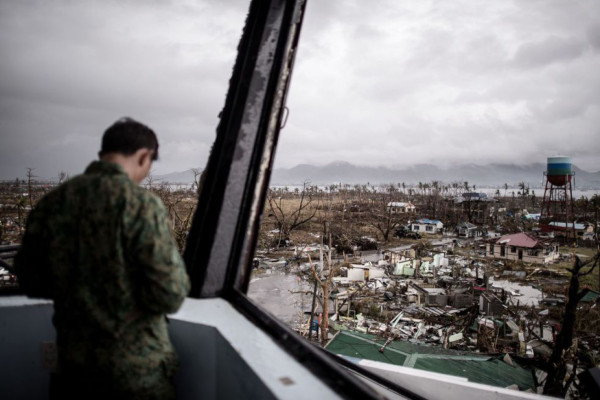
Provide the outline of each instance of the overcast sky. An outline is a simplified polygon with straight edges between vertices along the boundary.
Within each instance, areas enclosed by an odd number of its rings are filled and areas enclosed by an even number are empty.
[[[309,0],[288,102],[290,115],[277,151],[276,167],[290,167],[300,163],[324,164],[341,159],[360,165],[408,166],[417,163],[432,163],[436,165],[546,162],[546,157],[561,154],[571,156],[575,165],[592,172],[600,168],[600,1],[524,0],[383,1]],[[159,135],[162,156],[152,173],[160,174],[204,166],[212,143],[248,7],[248,1],[218,0],[190,1],[0,0],[0,180],[24,176],[27,168],[34,168],[37,176],[54,177],[61,171],[77,174],[96,156],[103,130],[121,116],[130,116],[150,125]]]

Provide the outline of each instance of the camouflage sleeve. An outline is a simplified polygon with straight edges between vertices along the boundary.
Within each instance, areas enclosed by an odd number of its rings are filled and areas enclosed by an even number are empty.
[[[133,255],[139,265],[142,280],[140,290],[142,307],[157,313],[171,313],[176,312],[187,295],[190,288],[189,280],[184,263],[169,229],[167,213],[160,201],[151,196],[151,201],[145,203],[141,212],[137,219],[138,229],[134,246]]]
[[[42,298],[51,298],[52,294],[51,283],[51,273],[49,268],[47,242],[45,235],[46,228],[43,222],[44,220],[40,213],[40,209],[34,209],[30,214],[27,220],[27,226],[20,250],[16,256],[14,262],[15,271],[18,279],[21,290],[28,296]]]

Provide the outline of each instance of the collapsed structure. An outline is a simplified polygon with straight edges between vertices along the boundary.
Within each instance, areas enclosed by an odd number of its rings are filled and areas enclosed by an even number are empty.
[[[472,381],[521,390],[535,391],[544,373],[534,368],[532,361],[536,355],[547,356],[560,326],[555,308],[564,305],[565,297],[559,294],[545,295],[539,290],[527,285],[528,280],[545,281],[539,274],[543,269],[526,270],[523,263],[542,264],[554,261],[560,256],[557,245],[552,239],[521,233],[484,240],[485,252],[479,256],[457,255],[458,246],[465,245],[459,240],[433,240],[427,251],[419,250],[411,245],[380,251],[364,252],[356,259],[340,259],[333,264],[313,262],[315,272],[325,276],[333,274],[327,293],[330,300],[325,308],[317,302],[310,308],[303,308],[303,315],[294,326],[300,334],[312,339],[315,332],[324,329],[329,332],[328,350],[359,363],[387,363],[399,368],[409,367],[459,376]],[[311,266],[298,262],[298,274],[305,280],[311,280]],[[593,351],[597,338],[579,343]],[[318,251],[319,246],[303,246],[303,252]],[[282,265],[282,260],[274,260],[269,264],[273,268]],[[521,269],[505,268],[506,264],[521,265]],[[508,277],[521,283],[509,282]]]

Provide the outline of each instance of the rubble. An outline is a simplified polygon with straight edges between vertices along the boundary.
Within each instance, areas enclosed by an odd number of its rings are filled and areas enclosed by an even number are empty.
[[[371,335],[381,341],[378,350],[384,353],[391,343],[404,342],[489,356],[502,356],[504,363],[509,365],[548,356],[552,351],[553,343],[560,328],[560,307],[564,306],[566,299],[563,293],[547,292],[548,288],[564,288],[564,276],[539,266],[529,267],[518,266],[513,263],[480,257],[468,250],[469,243],[466,239],[458,242],[454,240],[432,240],[436,245],[428,247],[427,251],[417,251],[409,245],[389,249],[359,252],[354,257],[342,256],[325,263],[315,262],[318,271],[325,268],[324,275],[333,272],[327,309],[329,338],[341,331]],[[265,259],[258,264],[272,268],[285,268],[288,273],[297,274],[302,280],[311,281],[311,269],[306,259],[308,251],[315,258],[319,258],[317,253],[330,251],[326,246],[294,248],[293,257],[286,263],[283,258]],[[317,300],[314,309],[304,307],[302,316],[293,327],[298,333],[312,340],[319,336],[310,333],[323,329],[323,310],[319,294],[308,293]],[[585,343],[590,352],[598,357],[598,348],[591,345],[600,343],[597,336],[592,335]],[[596,307],[600,293],[589,290],[589,307]],[[464,247],[459,254],[454,251],[458,245]],[[314,321],[310,330],[309,322],[312,314]]]

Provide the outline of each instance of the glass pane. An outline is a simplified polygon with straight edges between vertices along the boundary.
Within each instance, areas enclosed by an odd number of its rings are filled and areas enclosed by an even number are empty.
[[[180,247],[184,244],[196,198],[198,178],[206,163],[224,101],[248,7],[248,2],[197,1],[153,2],[80,1],[76,2],[35,0],[23,2],[3,2],[0,6],[0,47],[3,55],[0,59],[0,134],[2,138],[0,149],[0,176],[2,196],[0,202],[0,246],[20,244],[28,212],[42,196],[58,184],[82,172],[92,160],[97,159],[102,135],[107,127],[121,117],[128,116],[144,123],[156,132],[160,144],[159,157],[144,185],[161,197],[173,221],[171,227]],[[1,282],[14,282],[14,278],[0,266]],[[10,266],[13,251],[7,251],[2,255]]]
[[[538,267],[565,272],[560,285],[568,285],[565,270],[573,261],[559,261],[554,239],[545,237],[535,243],[541,249],[552,248],[553,257],[541,251],[498,242],[501,236],[525,232],[538,238],[546,157],[559,152],[569,154],[583,171],[576,176],[590,186],[575,195],[575,216],[590,215],[590,198],[600,194],[589,173],[598,169],[594,126],[600,121],[599,109],[583,99],[597,98],[600,81],[595,70],[599,68],[597,3],[585,2],[574,6],[555,3],[426,2],[392,1],[368,3],[340,1],[309,2],[288,101],[289,115],[281,134],[255,255],[255,266],[248,295],[303,336],[308,337],[311,316],[319,330],[328,324],[326,335],[310,337],[338,354],[466,377],[471,381],[536,390],[528,365],[512,360],[493,358],[491,354],[508,353],[518,358],[532,356],[537,338],[552,339],[550,318],[524,315],[524,308],[538,307],[543,294],[559,294],[550,279],[539,285],[525,278]],[[478,373],[466,374],[458,368],[460,356],[472,357],[467,365]],[[492,382],[513,361],[508,380]],[[586,282],[598,290],[598,275]],[[588,245],[584,256],[594,256],[595,248]],[[543,315],[559,310],[535,309]],[[572,132],[572,140],[563,140],[565,132]],[[432,353],[445,361],[433,361]]]

